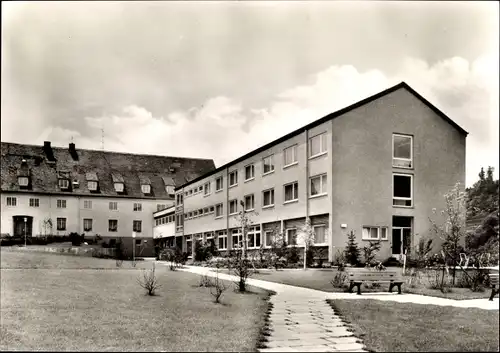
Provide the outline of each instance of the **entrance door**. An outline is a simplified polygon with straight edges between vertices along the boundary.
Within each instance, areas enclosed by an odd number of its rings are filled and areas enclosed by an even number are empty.
[[[392,239],[392,253],[394,258],[400,259],[401,255],[405,254],[405,250],[409,251],[411,245],[412,223],[412,217],[393,216]]]
[[[29,216],[13,216],[13,224],[14,228],[13,233],[15,238],[16,237],[24,238],[26,234],[28,238],[32,236],[32,229],[33,217]]]

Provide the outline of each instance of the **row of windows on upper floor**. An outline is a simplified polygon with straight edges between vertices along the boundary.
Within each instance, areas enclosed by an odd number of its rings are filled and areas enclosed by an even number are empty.
[[[64,231],[68,229],[66,229],[67,223],[67,218],[61,217],[56,218],[56,226],[58,231]],[[93,219],[87,218],[83,218],[83,228],[85,232],[91,232],[93,229]],[[108,232],[118,232],[118,220],[110,219],[108,221]],[[132,225],[132,231],[138,233],[142,232],[142,220],[133,220]]]
[[[393,173],[393,206],[408,207],[413,207],[413,174],[407,174]],[[188,220],[210,215],[215,213],[215,219],[223,217],[223,202],[218,204],[209,206],[192,211],[184,212],[183,217],[177,219],[177,227],[183,226],[183,219]],[[309,197],[312,198],[327,195],[327,174],[322,174],[310,178],[310,189]],[[298,190],[299,186],[298,181],[283,185],[284,191],[284,204],[290,203],[298,201]],[[275,205],[275,191],[273,187],[262,191],[262,209],[271,208]],[[255,199],[254,194],[249,194],[244,196],[244,200],[242,202],[243,210],[252,212],[255,208]],[[229,201],[229,215],[234,215],[238,213],[238,199],[233,199]]]
[[[155,226],[163,225],[164,224],[173,223],[175,219],[175,215],[168,215],[155,219]]]
[[[412,168],[413,164],[413,136],[400,134],[392,134],[392,163],[393,167],[404,168]],[[327,153],[326,132],[309,138],[309,144],[310,158],[312,158]],[[297,144],[283,149],[283,168],[287,168],[294,165],[298,165],[297,148]],[[209,181],[203,185],[184,191],[184,195],[178,195],[177,200],[177,204],[182,203],[183,197],[187,197],[202,193],[206,196],[211,195],[211,182]],[[270,174],[275,171],[274,155],[270,155],[262,158],[262,166],[263,176]],[[244,167],[244,181],[247,182],[255,179],[255,166],[253,162]],[[229,188],[238,185],[238,170],[234,170],[229,173]],[[215,179],[215,192],[223,191],[223,177],[221,176]]]
[[[325,132],[314,136],[309,139],[309,158],[314,158],[327,153],[327,134]],[[298,143],[283,149],[283,169],[293,166],[298,165],[298,152],[297,154]],[[275,156],[273,153],[262,158],[262,175],[264,176],[273,173],[275,170]],[[209,195],[211,192],[211,182],[208,182],[203,185],[188,190],[184,192],[183,196],[188,197],[203,192],[204,195]],[[244,182],[252,181],[255,177],[255,162],[244,166]],[[229,181],[228,186],[231,187],[238,185],[238,170],[232,170],[229,174]],[[223,177],[221,176],[215,179],[215,192],[223,190]]]
[[[61,190],[70,190],[70,179],[60,178],[58,180],[58,185]],[[30,181],[30,177],[26,176],[18,176],[18,183],[21,188],[25,188],[29,186]],[[87,186],[89,191],[94,192],[99,192],[99,186],[98,181],[87,181]],[[152,190],[150,184],[141,184],[141,192],[145,195],[150,195]],[[115,191],[118,193],[123,193],[125,187],[124,183],[120,182],[115,182],[114,185]],[[175,186],[170,185],[166,185],[165,188],[167,194],[173,197],[175,193]],[[78,182],[74,181],[72,186],[76,187],[80,184]]]
[[[6,205],[10,207],[14,207],[18,205],[17,197],[6,197]],[[40,198],[29,198],[29,207],[40,207]],[[67,204],[66,200],[62,199],[56,199],[56,208],[67,208]],[[109,210],[118,211],[118,201],[110,201],[109,204]],[[133,203],[133,211],[140,212],[142,211],[142,203]],[[92,209],[92,200],[84,200],[84,209]],[[167,208],[167,205],[163,204],[157,204],[157,211],[163,210],[163,209]]]

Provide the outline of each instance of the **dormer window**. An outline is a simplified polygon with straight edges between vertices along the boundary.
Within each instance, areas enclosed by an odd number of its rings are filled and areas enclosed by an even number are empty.
[[[166,193],[170,195],[174,195],[175,193],[175,187],[170,185],[167,185],[166,188]]]
[[[151,191],[151,186],[148,184],[145,184],[141,185],[141,190],[143,194],[149,194]]]
[[[118,183],[114,183],[114,187],[116,192],[123,192],[124,188],[124,184],[120,182],[116,182]]]
[[[97,173],[95,172],[87,172],[86,174],[87,186],[89,191],[94,192],[98,191],[98,180]]]
[[[59,187],[62,189],[68,189],[69,187],[69,180],[65,179],[59,179],[58,184],[59,182]]]
[[[18,177],[18,183],[20,187],[27,187],[29,183],[29,178],[25,176],[22,176]]]

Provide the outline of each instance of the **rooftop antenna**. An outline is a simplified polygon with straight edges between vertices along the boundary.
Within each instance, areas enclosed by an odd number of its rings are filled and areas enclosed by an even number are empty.
[[[103,152],[104,150],[104,129],[102,126],[101,131],[101,148]]]

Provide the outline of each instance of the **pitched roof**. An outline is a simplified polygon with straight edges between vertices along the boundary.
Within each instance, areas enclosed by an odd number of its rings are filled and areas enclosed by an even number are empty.
[[[185,182],[186,175],[197,177],[215,169],[214,161],[209,159],[203,159],[123,153],[104,151],[77,149],[78,159],[73,158],[68,148],[53,147],[49,148],[41,146],[1,142],[1,191],[56,194],[128,197],[132,198],[171,199],[172,197],[167,194],[163,178],[169,178],[179,185]],[[19,188],[17,176],[24,158],[30,173],[31,181],[29,189]],[[71,182],[69,191],[61,190],[58,185],[58,180],[61,172],[69,172],[70,181],[78,181],[78,187],[74,188]],[[141,183],[143,179],[148,180],[151,187],[151,195],[145,196],[141,190]],[[113,182],[120,179],[125,184],[124,193],[116,193]],[[98,192],[90,192],[86,181],[96,180],[99,184]],[[49,162],[46,155],[51,152],[56,162]]]
[[[189,180],[185,183],[175,188],[176,191],[189,185],[199,181],[209,176],[217,173],[221,171],[270,148],[275,145],[285,141],[304,132],[322,124],[330,120],[345,114],[352,110],[353,110],[378,99],[384,96],[403,88],[407,90],[427,106],[440,117],[446,121],[461,133],[467,135],[469,134],[461,127],[440,110],[413,89],[406,82],[400,82],[400,83],[376,94],[355,103],[349,106],[327,115],[286,135],[240,157],[216,169],[211,171],[204,175]]]

